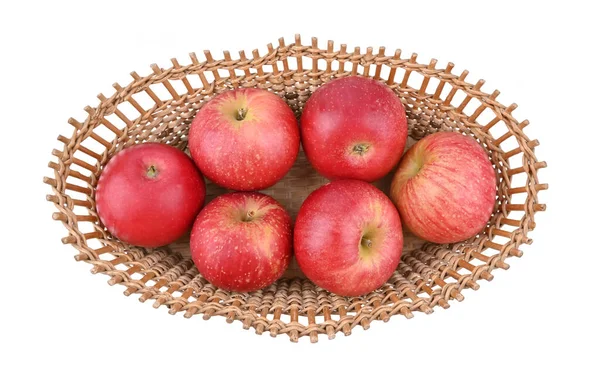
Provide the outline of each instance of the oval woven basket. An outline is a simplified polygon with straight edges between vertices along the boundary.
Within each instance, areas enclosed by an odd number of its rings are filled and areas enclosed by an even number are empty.
[[[496,101],[499,91],[489,94],[482,91],[483,79],[473,85],[466,81],[467,71],[455,76],[452,63],[438,69],[436,59],[424,64],[418,63],[416,53],[406,60],[399,49],[389,56],[384,48],[348,51],[345,44],[336,49],[330,40],[325,48],[319,48],[316,37],[307,47],[297,35],[293,44],[287,44],[280,38],[277,48],[270,44],[264,56],[254,49],[250,58],[242,50],[237,60],[224,51],[224,59],[215,60],[207,50],[203,62],[193,53],[189,64],[181,65],[175,58],[167,70],[152,64],[152,73],[144,77],[132,72],[133,81],[124,87],[114,83],[115,93],[109,98],[99,94],[99,106],[85,108],[87,115],[84,121],[68,120],[75,129],[71,137],[58,136],[64,147],[53,150],[54,160],[49,164],[55,176],[43,180],[52,187],[52,194],[46,197],[59,209],[52,217],[62,222],[68,233],[61,241],[76,248],[75,259],[92,264],[92,272],[109,275],[109,285],[122,284],[126,295],[138,294],[141,302],[153,299],[155,308],[166,305],[172,315],[181,311],[186,319],[200,313],[206,319],[216,315],[225,316],[228,322],[241,320],[245,329],[253,327],[258,334],[268,331],[273,336],[286,333],[293,342],[306,335],[315,343],[321,333],[332,339],[340,331],[348,336],[357,324],[367,329],[373,320],[388,320],[397,313],[411,319],[415,311],[431,313],[435,307],[448,308],[451,300],[463,301],[462,288],[479,289],[478,280],[492,281],[494,269],[508,269],[507,258],[522,255],[520,245],[532,243],[528,233],[535,228],[534,214],[546,208],[538,202],[538,192],[548,187],[538,181],[538,170],[547,166],[537,161],[534,151],[539,141],[529,139],[523,131],[529,122],[518,122],[512,115],[516,105],[505,106]],[[403,257],[395,273],[379,290],[357,298],[345,298],[327,292],[306,279],[293,262],[283,278],[265,289],[252,293],[233,293],[214,287],[199,274],[191,261],[187,237],[167,247],[150,250],[128,245],[112,237],[99,221],[95,208],[94,190],[103,167],[117,151],[140,142],[164,142],[185,150],[188,128],[198,109],[215,95],[232,88],[251,87],[271,90],[285,100],[298,116],[311,93],[328,80],[358,74],[381,80],[394,91],[405,105],[409,127],[409,146],[416,140],[436,131],[459,131],[475,138],[486,150],[497,172],[498,196],[493,216],[481,234],[467,241],[451,245],[430,244],[406,233]],[[327,181],[315,172],[301,151],[295,165],[282,181],[264,191],[282,203],[294,218],[307,195]],[[227,191],[207,182],[207,201]],[[375,184],[387,191],[390,177]]]

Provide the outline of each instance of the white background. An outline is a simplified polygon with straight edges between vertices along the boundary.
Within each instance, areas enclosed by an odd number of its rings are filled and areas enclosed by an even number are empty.
[[[408,2],[394,5],[390,2],[261,1],[191,2],[101,2],[20,1],[0,4],[0,45],[1,168],[2,240],[0,274],[0,388],[43,387],[80,388],[131,387],[141,388],[214,387],[428,387],[447,388],[569,387],[600,388],[598,376],[600,261],[598,253],[597,144],[599,140],[598,13],[583,2]],[[367,332],[357,327],[351,336],[310,344],[307,338],[294,345],[285,337],[258,336],[218,317],[205,322],[198,316],[187,320],[138,302],[136,297],[123,297],[122,287],[108,287],[106,277],[90,275],[90,267],[73,259],[74,249],[59,242],[66,232],[60,223],[50,220],[54,207],[43,199],[50,189],[42,183],[58,134],[70,135],[67,117],[84,118],[83,106],[96,104],[97,93],[112,94],[112,82],[128,83],[130,70],[146,75],[152,62],[167,67],[172,56],[184,62],[189,51],[259,49],[283,35],[289,42],[298,31],[307,43],[312,36],[360,47],[385,45],[389,50],[402,47],[404,56],[418,51],[422,63],[435,56],[442,63],[453,60],[457,70],[470,69],[469,81],[486,78],[485,91],[500,90],[503,104],[517,102],[516,119],[530,119],[527,135],[542,142],[535,153],[550,166],[539,174],[551,187],[539,199],[548,205],[547,212],[538,214],[533,246],[523,246],[524,258],[510,260],[511,270],[495,272],[495,279],[476,292],[465,291],[465,301],[429,316],[418,314],[410,321],[396,315],[389,323],[375,322]]]

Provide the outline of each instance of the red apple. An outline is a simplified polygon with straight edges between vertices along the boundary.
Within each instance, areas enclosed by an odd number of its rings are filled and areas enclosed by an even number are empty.
[[[337,79],[327,83],[315,91],[308,100],[301,116],[301,133],[303,147],[308,159],[319,173],[330,179],[351,178],[370,182],[380,179],[393,169],[399,161],[407,139],[407,121],[404,108],[400,100],[390,88],[378,81],[368,78],[355,76]]]
[[[399,210],[404,224],[416,235],[426,240],[437,243],[451,243],[461,241],[471,237],[482,231],[491,216],[496,199],[496,178],[494,169],[485,151],[473,138],[454,132],[439,132],[422,139],[409,149],[403,158],[393,178],[391,189],[391,197]]]
[[[208,204],[199,214],[192,229],[190,242],[192,258],[202,276],[216,286],[230,291],[245,292],[259,290],[271,284],[282,275],[289,263],[292,255],[292,221],[283,207],[274,199],[266,195],[254,192],[249,193],[238,192],[221,195]]]
[[[300,138],[297,122],[293,112],[281,98],[268,91],[251,88],[245,88],[224,92],[204,105],[197,114],[192,123],[189,134],[189,149],[194,160],[202,172],[212,181],[219,185],[230,189],[247,191],[263,189],[273,185],[283,177],[292,166],[299,150]]]
[[[103,224],[113,236],[129,244],[147,247],[157,247],[171,243],[183,235],[190,227],[203,205],[205,196],[205,186],[203,178],[191,159],[183,152],[173,146],[157,143],[145,143],[126,148],[113,156],[104,168],[98,181],[95,195],[97,212]]]
[[[317,285],[334,293],[346,296],[356,296],[368,293],[383,285],[390,277],[398,265],[402,253],[403,239],[400,217],[393,204],[381,191],[366,182],[355,180],[341,180],[326,184],[309,195],[300,208],[294,231],[294,245],[297,262],[305,275]]]

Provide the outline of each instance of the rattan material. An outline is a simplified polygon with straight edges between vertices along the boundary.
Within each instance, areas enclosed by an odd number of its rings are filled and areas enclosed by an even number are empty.
[[[241,320],[245,329],[253,327],[259,335],[267,330],[273,336],[286,333],[293,342],[306,335],[315,343],[321,333],[332,339],[340,330],[347,336],[357,324],[367,329],[373,320],[387,320],[398,313],[410,319],[415,311],[430,313],[437,307],[448,308],[451,300],[463,301],[462,288],[478,289],[478,280],[492,280],[495,268],[508,269],[507,257],[522,255],[519,245],[532,243],[528,233],[535,228],[534,214],[546,207],[538,202],[538,192],[548,187],[538,181],[538,170],[547,165],[537,160],[533,150],[539,141],[528,139],[523,130],[529,122],[518,122],[512,115],[517,105],[505,106],[496,101],[499,91],[489,94],[482,91],[483,79],[473,85],[466,81],[467,70],[458,75],[452,73],[453,63],[439,69],[435,59],[428,64],[418,64],[416,53],[406,60],[398,49],[389,57],[385,49],[347,52],[346,44],[336,48],[330,40],[325,49],[319,47],[314,37],[310,46],[303,45],[297,35],[294,44],[268,45],[268,52],[261,56],[256,49],[248,59],[242,50],[236,60],[226,51],[222,60],[215,60],[207,50],[203,62],[191,53],[191,64],[181,65],[173,58],[171,68],[163,69],[153,64],[151,75],[142,77],[132,72],[133,81],[124,88],[114,83],[115,94],[109,98],[99,95],[99,106],[84,108],[88,115],[83,122],[71,118],[69,122],[75,129],[71,138],[59,136],[64,148],[53,150],[54,160],[50,164],[55,178],[44,178],[54,192],[46,198],[59,208],[52,218],[62,222],[69,234],[61,240],[77,249],[76,259],[90,263],[93,272],[109,275],[109,285],[122,284],[126,295],[138,294],[140,301],[154,300],[154,307],[167,306],[171,314],[182,312],[186,319],[200,313],[206,319],[216,315],[225,316],[228,322]],[[460,131],[476,138],[488,152],[498,174],[498,198],[494,215],[484,233],[465,242],[452,245],[436,245],[406,235],[404,255],[398,269],[382,288],[359,298],[344,298],[324,291],[305,279],[293,263],[282,279],[264,290],[247,294],[232,293],[216,288],[199,275],[190,258],[188,244],[185,238],[166,248],[148,250],[130,246],[112,238],[99,222],[94,205],[94,189],[102,167],[118,151],[137,142],[161,141],[185,149],[188,128],[197,110],[215,94],[237,87],[255,87],[270,90],[284,98],[298,116],[311,93],[329,79],[357,74],[381,79],[389,85],[404,103],[408,116],[410,144],[427,134],[437,131]],[[301,152],[295,165],[282,181],[265,191],[281,202],[294,217],[306,195],[327,181],[314,172]],[[225,190],[209,183],[207,189],[207,202]],[[383,179],[377,186],[386,189],[390,180]]]

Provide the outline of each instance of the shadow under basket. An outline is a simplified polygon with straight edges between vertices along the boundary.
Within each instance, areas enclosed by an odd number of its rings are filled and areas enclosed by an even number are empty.
[[[84,121],[68,120],[75,129],[71,137],[58,136],[63,148],[53,150],[53,177],[43,180],[52,187],[52,194],[46,197],[59,209],[52,217],[62,222],[68,233],[61,241],[77,249],[76,259],[92,264],[92,273],[108,274],[110,285],[123,284],[125,295],[137,294],[141,302],[153,299],[154,307],[167,306],[171,314],[182,312],[187,319],[200,313],[206,320],[212,316],[224,316],[228,322],[239,320],[245,329],[254,328],[257,334],[268,332],[273,336],[287,334],[293,342],[307,335],[313,343],[324,333],[332,340],[339,331],[348,336],[357,324],[367,329],[373,320],[388,321],[393,314],[412,318],[415,311],[431,314],[436,307],[448,308],[452,300],[463,301],[463,288],[479,289],[479,280],[492,281],[494,269],[509,269],[508,258],[523,255],[520,246],[532,242],[528,235],[535,227],[534,214],[546,208],[538,202],[538,192],[548,187],[538,181],[538,170],[547,165],[537,160],[533,150],[539,143],[523,134],[528,121],[519,122],[512,116],[517,104],[506,107],[495,100],[500,92],[482,92],[483,79],[473,85],[466,81],[467,70],[458,75],[453,73],[453,64],[438,68],[436,59],[424,64],[418,63],[416,54],[404,59],[399,49],[389,55],[384,48],[347,51],[346,45],[336,46],[329,40],[325,48],[319,48],[316,37],[306,46],[297,35],[293,44],[287,44],[280,38],[277,47],[269,44],[263,56],[255,49],[249,58],[243,50],[235,60],[225,51],[223,59],[216,59],[206,50],[202,61],[193,53],[185,65],[172,58],[169,69],[151,65],[152,73],[143,77],[133,71],[131,83],[124,87],[114,83],[115,94],[108,98],[100,94],[98,107],[84,107],[87,114]],[[370,294],[355,298],[345,298],[323,290],[304,277],[293,261],[284,277],[265,289],[251,293],[233,293],[214,287],[200,275],[191,261],[187,236],[166,248],[146,249],[128,245],[112,237],[100,222],[95,209],[94,192],[102,168],[115,153],[134,144],[144,142],[163,142],[185,150],[189,126],[198,109],[215,95],[234,88],[249,87],[269,90],[285,100],[298,117],[311,93],[330,79],[358,75],[380,80],[392,89],[405,106],[409,125],[409,145],[426,135],[439,131],[459,131],[476,139],[488,153],[497,173],[497,199],[493,215],[484,231],[474,238],[453,245],[440,245],[427,243],[405,233],[405,246],[401,262],[391,278],[380,288]],[[313,170],[301,151],[293,168],[278,184],[264,191],[282,203],[294,218],[304,199],[315,189],[328,181]],[[207,182],[207,202],[227,191]],[[387,191],[390,177],[375,184]]]

